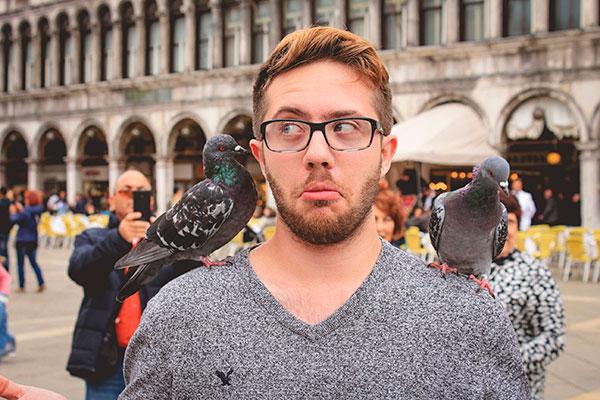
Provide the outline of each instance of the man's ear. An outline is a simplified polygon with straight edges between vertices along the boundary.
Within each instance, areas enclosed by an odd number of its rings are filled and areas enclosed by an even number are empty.
[[[382,142],[381,155],[382,162],[381,165],[381,172],[380,176],[383,177],[386,175],[389,170],[398,144],[397,137],[394,135],[390,135],[383,138]]]
[[[262,172],[264,177],[266,177],[265,169],[264,164],[264,150],[263,141],[260,141],[256,139],[252,139],[249,144],[252,154],[259,164]]]

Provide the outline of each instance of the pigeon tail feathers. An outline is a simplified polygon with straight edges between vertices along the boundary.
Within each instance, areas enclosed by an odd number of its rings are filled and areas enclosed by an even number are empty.
[[[167,248],[161,246],[149,240],[143,239],[132,249],[115,263],[114,269],[123,269],[127,267],[132,267],[153,262],[171,256],[174,252]]]

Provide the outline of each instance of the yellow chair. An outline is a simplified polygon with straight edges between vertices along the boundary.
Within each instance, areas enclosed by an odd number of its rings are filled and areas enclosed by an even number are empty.
[[[272,238],[275,233],[276,227],[273,225],[268,226],[264,227],[262,232],[264,237],[265,241],[270,239],[271,238]]]
[[[556,241],[556,235],[548,231],[534,235],[532,238],[536,244],[537,250],[531,254],[534,257],[544,261],[548,265],[553,253]]]
[[[595,251],[596,252],[595,257],[596,258],[595,265],[592,277],[592,282],[597,283],[600,276],[600,229],[595,229],[593,232],[593,236],[595,243],[596,248]]]
[[[408,251],[419,256],[425,261],[429,252],[423,247],[421,239],[421,234],[418,228],[413,226],[408,229],[405,234],[405,239]]]
[[[518,250],[522,252],[526,252],[526,248],[525,243],[528,236],[528,233],[524,231],[519,231],[517,232],[516,241],[516,246]]]
[[[582,278],[583,282],[587,282],[589,275],[592,259],[587,253],[584,238],[583,236],[574,235],[570,235],[566,241],[567,257],[563,277],[563,281],[568,281],[572,266],[574,263],[583,264],[583,276]]]

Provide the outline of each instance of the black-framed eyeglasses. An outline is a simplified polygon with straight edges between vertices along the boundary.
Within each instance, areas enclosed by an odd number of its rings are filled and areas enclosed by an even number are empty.
[[[268,149],[275,152],[298,152],[307,148],[315,131],[319,131],[323,133],[325,140],[330,148],[337,151],[358,151],[368,148],[372,143],[375,132],[379,132],[382,136],[388,136],[390,133],[385,133],[379,121],[366,117],[344,117],[318,123],[292,119],[274,119],[263,122],[260,126],[260,133]]]

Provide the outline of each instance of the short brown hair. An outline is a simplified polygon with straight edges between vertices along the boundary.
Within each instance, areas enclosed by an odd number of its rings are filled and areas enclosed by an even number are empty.
[[[515,214],[519,223],[521,218],[521,209],[520,205],[516,196],[512,194],[506,195],[502,192],[500,192],[500,200],[502,204],[506,207],[507,213],[511,213]]]
[[[400,198],[399,194],[387,189],[383,189],[378,192],[374,203],[377,208],[392,218],[394,222],[394,227],[393,238],[396,240],[402,237],[404,232],[404,222],[406,218],[406,212]]]
[[[259,138],[259,126],[265,114],[264,97],[267,87],[277,75],[303,65],[318,61],[327,60],[336,61],[348,66],[370,83],[375,91],[372,101],[381,123],[384,131],[389,134],[393,122],[392,97],[389,81],[389,75],[375,48],[366,40],[350,32],[332,27],[313,27],[294,32],[284,37],[273,51],[268,59],[261,67],[253,88],[254,131],[255,137]]]

